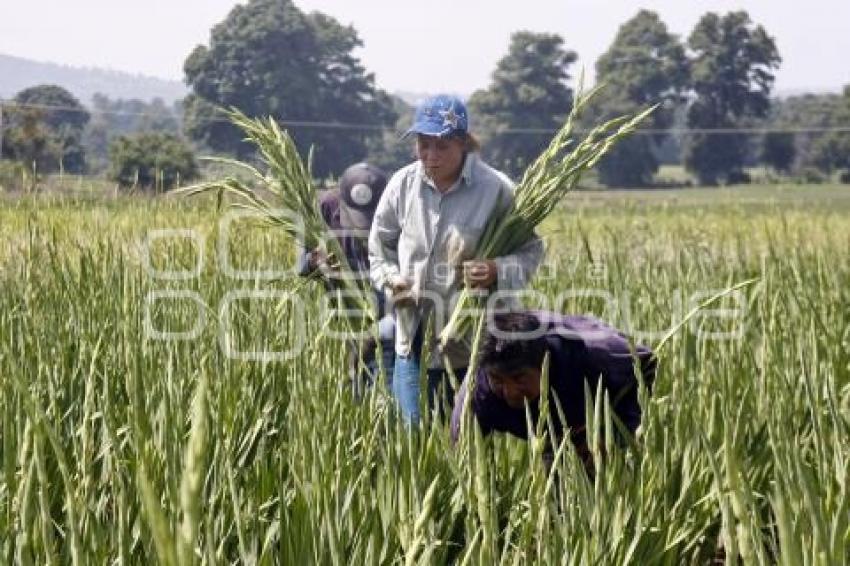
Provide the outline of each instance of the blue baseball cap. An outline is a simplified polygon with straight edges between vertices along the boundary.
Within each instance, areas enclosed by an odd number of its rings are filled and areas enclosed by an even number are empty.
[[[440,94],[424,100],[417,108],[412,127],[404,133],[403,138],[413,133],[431,136],[447,137],[457,133],[468,133],[468,116],[466,106],[460,98],[450,95]]]

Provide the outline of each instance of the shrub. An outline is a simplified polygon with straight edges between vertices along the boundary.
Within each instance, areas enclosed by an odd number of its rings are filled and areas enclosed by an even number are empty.
[[[797,184],[820,184],[826,182],[828,179],[824,172],[816,168],[810,167],[806,167],[801,169],[796,177]]]
[[[727,184],[731,185],[736,184],[750,184],[752,180],[750,174],[745,171],[741,170],[734,170],[728,173],[727,180]]]
[[[15,95],[14,104],[4,107],[2,121],[4,125],[3,156],[28,164],[35,163],[35,168],[41,173],[64,172],[79,174],[86,171],[85,151],[81,143],[82,132],[89,119],[89,114],[82,105],[70,92],[56,85],[37,85],[23,90]]]
[[[0,192],[28,190],[32,188],[34,184],[33,173],[25,166],[21,163],[16,161],[0,161]]]
[[[158,132],[149,132],[128,136],[119,136],[109,146],[110,168],[110,178],[118,182],[120,186],[147,189],[166,190],[198,177],[198,167],[192,150],[185,141],[173,134]]]

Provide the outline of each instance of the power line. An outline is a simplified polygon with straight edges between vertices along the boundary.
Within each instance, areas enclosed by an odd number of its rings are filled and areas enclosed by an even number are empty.
[[[635,130],[634,134],[653,135],[663,134],[674,135],[687,135],[696,133],[711,134],[726,134],[745,133],[756,134],[779,133],[815,133],[850,132],[850,126],[833,126],[829,127],[750,127],[720,128],[673,128],[669,129],[651,128],[640,128]],[[502,130],[497,130],[497,133],[555,134],[558,130],[539,128],[507,128]],[[587,133],[591,130],[576,129],[576,133]]]
[[[0,99],[0,107],[29,109],[53,111],[53,110],[71,112],[93,114],[121,115],[134,116],[151,116],[156,112],[148,111],[141,112],[137,111],[121,111],[115,110],[89,109],[72,106],[52,105],[29,103],[22,103],[12,100],[8,100]],[[164,106],[157,109],[164,109],[170,113],[169,108]]]
[[[16,101],[0,99],[0,107],[55,111],[60,111],[93,114],[117,115],[124,116],[150,116],[155,114],[154,112],[126,111],[115,110],[89,109],[71,106],[38,104],[34,103],[21,103]],[[383,125],[373,124],[293,120],[276,120],[281,124],[296,127],[306,127],[340,129],[380,130],[391,131],[392,129]],[[219,123],[231,122],[227,117],[211,117],[206,122]]]
[[[657,135],[686,136],[695,134],[716,135],[746,134],[761,135],[772,133],[807,134],[832,133],[850,133],[850,126],[840,126],[739,127],[717,128],[638,128],[633,135]],[[276,120],[281,125],[298,128],[308,128],[338,130],[382,131],[393,132],[394,128],[378,124],[356,123],[333,121],[284,120]],[[124,111],[95,109],[91,110],[70,106],[23,103],[0,99],[0,107],[19,108],[53,111],[57,110],[82,113],[131,116],[152,116],[153,112]],[[559,130],[551,128],[505,128],[495,130],[497,134],[551,135]],[[224,117],[211,117],[206,122],[217,123],[225,123],[231,121]],[[576,129],[575,133],[582,134],[591,131],[586,129]]]

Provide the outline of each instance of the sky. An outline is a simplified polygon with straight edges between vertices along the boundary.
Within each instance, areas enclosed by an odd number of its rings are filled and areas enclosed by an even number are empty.
[[[839,91],[850,79],[850,0],[660,0],[641,2],[616,0],[294,0],[303,11],[319,10],[355,27],[365,45],[356,52],[367,69],[375,74],[377,85],[391,92],[433,93],[443,91],[467,94],[486,86],[498,60],[506,53],[511,33],[520,30],[557,33],[565,39],[565,45],[580,55],[573,74],[584,69],[591,81],[595,59],[610,46],[619,26],[642,8],[656,11],[672,32],[685,38],[703,13],[745,10],[774,37],[784,62],[776,74],[776,91]],[[237,2],[229,0],[0,0],[0,53],[73,66],[100,67],[182,81],[182,63],[195,45],[208,43],[210,28],[223,20]]]

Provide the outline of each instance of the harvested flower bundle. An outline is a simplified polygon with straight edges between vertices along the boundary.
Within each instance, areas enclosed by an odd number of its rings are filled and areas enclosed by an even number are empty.
[[[304,163],[291,136],[272,119],[251,118],[235,109],[225,112],[230,120],[246,134],[246,140],[254,144],[266,169],[266,173],[245,162],[224,158],[206,158],[212,161],[232,166],[247,172],[255,183],[249,184],[232,176],[205,182],[180,189],[172,193],[189,196],[204,193],[216,193],[220,207],[225,193],[237,198],[228,205],[233,209],[246,210],[261,221],[282,229],[307,250],[320,248],[330,260],[332,273],[325,274],[333,278],[338,303],[345,309],[353,309],[360,313],[358,317],[358,327],[375,320],[374,297],[367,279],[350,275],[353,271],[336,236],[323,219],[319,206],[317,192],[308,163]],[[267,200],[260,189],[268,192],[274,200]]]
[[[576,121],[596,90],[585,95],[579,95],[566,122],[547,147],[527,169],[516,189],[512,204],[491,217],[477,245],[475,255],[476,259],[491,259],[512,254],[533,237],[535,229],[578,183],[584,173],[589,170],[618,142],[631,133],[655,108],[650,108],[632,117],[626,116],[613,119],[593,128],[574,148],[573,134]],[[451,340],[464,339],[472,329],[476,313],[481,314],[487,297],[465,287],[461,291],[449,321],[440,334],[440,343],[444,346]]]

